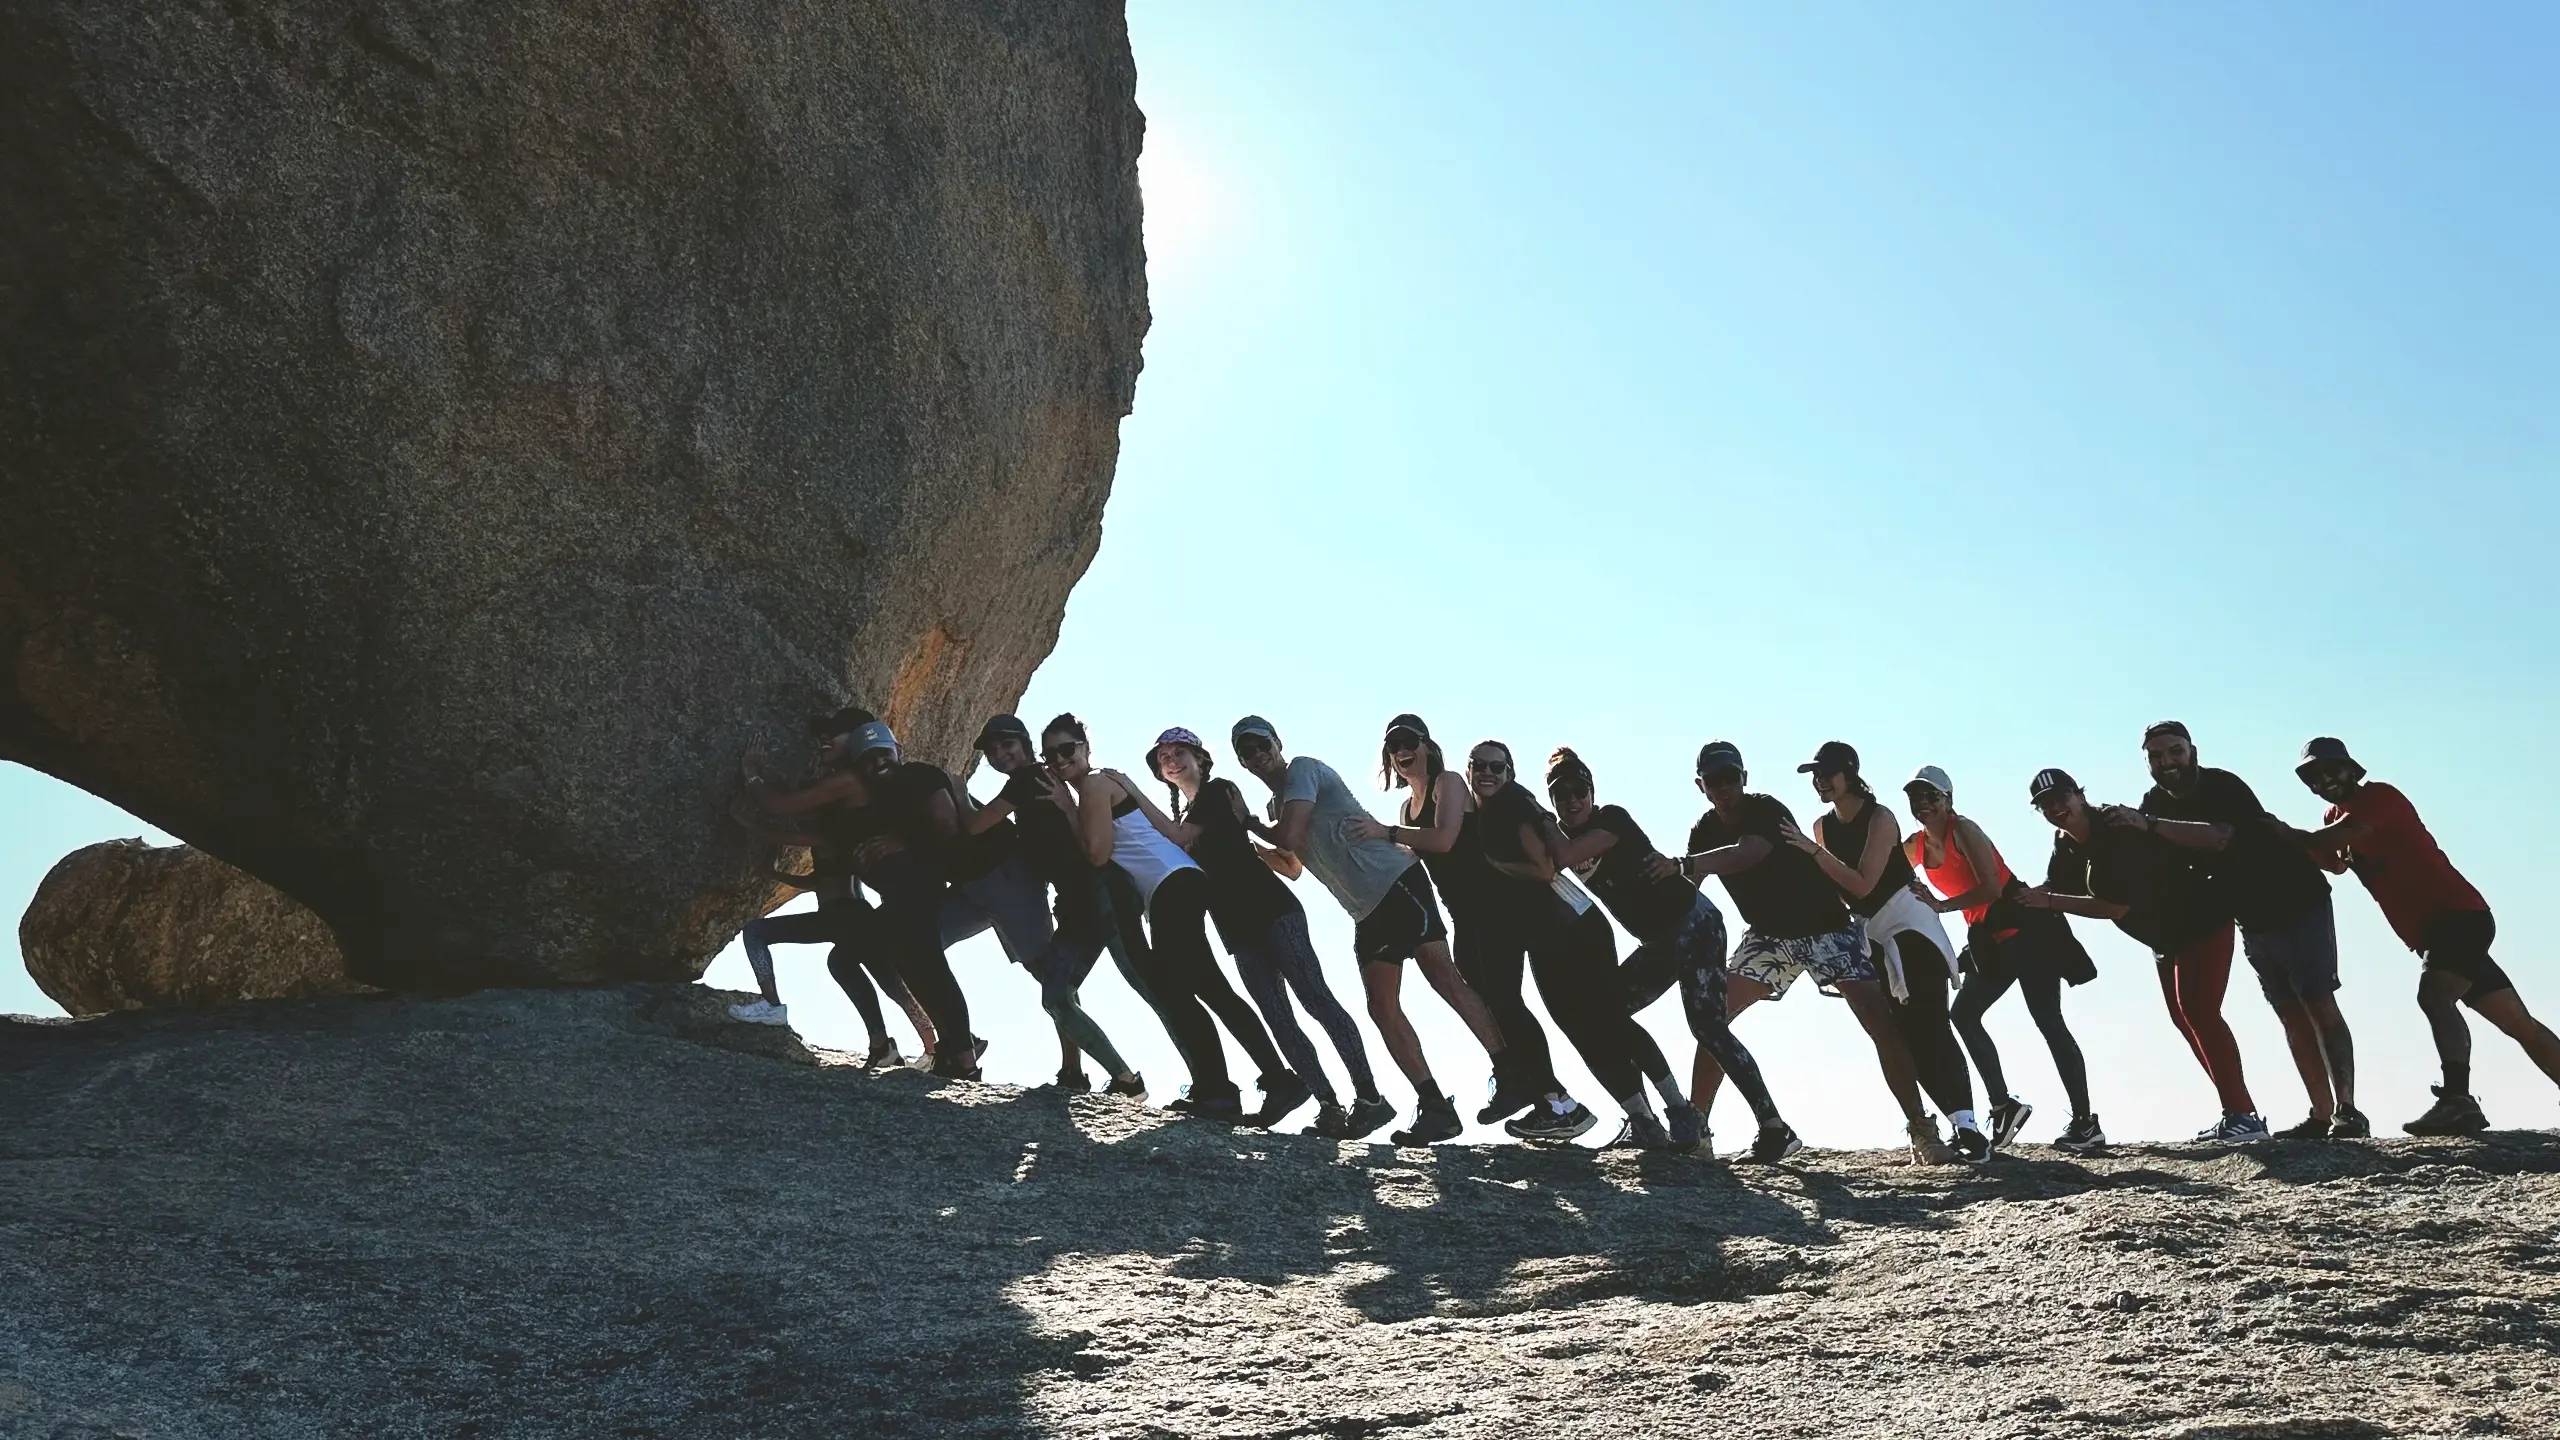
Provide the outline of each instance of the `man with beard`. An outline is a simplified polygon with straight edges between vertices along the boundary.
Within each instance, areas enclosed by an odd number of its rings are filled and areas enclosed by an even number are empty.
[[[2369,780],[2340,739],[2320,736],[2306,743],[2296,775],[2329,805],[2320,831],[2295,836],[2334,870],[2353,869],[2403,942],[2424,958],[2417,999],[2430,1024],[2445,1075],[2434,1107],[2402,1128],[2421,1136],[2471,1134],[2486,1130],[2489,1124],[2470,1088],[2470,1035],[2457,1004],[2467,1004],[2515,1040],[2546,1075],[2560,1082],[2560,1037],[2528,1012],[2508,975],[2488,953],[2496,928],[2487,903],[2446,857],[2406,796],[2389,784]]]
[[[2352,1038],[2335,998],[2339,983],[2333,910],[2327,879],[2289,830],[2269,815],[2247,783],[2231,772],[2201,766],[2191,734],[2180,721],[2157,722],[2144,732],[2143,744],[2155,782],[2138,809],[2111,805],[2102,816],[2107,824],[2146,831],[2192,852],[2210,903],[2237,926],[2242,947],[2280,1021],[2309,1096],[2312,1113],[2299,1125],[2278,1133],[2280,1138],[2369,1137],[2371,1123],[2355,1108]],[[2197,947],[2219,946],[2227,967],[2230,925],[2221,925]],[[2220,1134],[2220,1128],[2202,1138],[2247,1138]]]

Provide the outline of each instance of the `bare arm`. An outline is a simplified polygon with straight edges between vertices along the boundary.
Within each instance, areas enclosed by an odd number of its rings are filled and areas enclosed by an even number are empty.
[[[1995,848],[1977,823],[1959,815],[1948,843],[1959,848],[1977,882],[1973,888],[1961,894],[1939,899],[1925,893],[1920,897],[1939,913],[1959,912],[1977,906],[1989,905],[2000,898],[2000,888],[1996,879],[2000,869]],[[1915,890],[1926,885],[1915,876]]]
[[[1191,850],[1203,833],[1203,827],[1186,821],[1175,820],[1154,803],[1151,797],[1116,769],[1102,772],[1130,796],[1158,831],[1186,851]]]
[[[1466,815],[1472,807],[1472,794],[1456,772],[1445,772],[1433,781],[1434,824],[1426,828],[1403,824],[1388,826],[1363,815],[1353,822],[1353,834],[1361,839],[1384,839],[1401,844],[1417,854],[1445,854],[1454,848]]]
[[[1312,800],[1288,800],[1283,803],[1277,822],[1270,829],[1269,837],[1278,848],[1296,854],[1303,852],[1311,830],[1313,806]]]
[[[1559,870],[1576,869],[1599,858],[1614,848],[1619,839],[1617,832],[1595,824],[1578,836],[1563,836],[1560,831],[1550,840],[1551,853]]]
[[[2234,830],[2228,824],[2162,819],[2130,807],[2110,805],[2101,812],[2101,819],[2108,824],[2147,831],[2163,839],[2186,848],[2217,853],[2228,846]]]
[[[962,834],[973,837],[989,832],[1013,813],[1012,801],[1000,795],[976,807],[960,822],[959,829]]]
[[[1781,839],[1812,856],[1827,877],[1853,899],[1871,893],[1882,878],[1894,850],[1900,844],[1898,819],[1878,802],[1869,816],[1867,837],[1856,868],[1842,862],[1812,836],[1795,828],[1791,821],[1781,821]],[[1817,818],[1817,826],[1838,822],[1835,814]],[[1876,814],[1881,814],[1885,823],[1879,827],[1875,822]]]
[[[1089,772],[1078,784],[1058,786],[1062,807],[1068,806],[1065,796],[1074,796],[1069,814],[1090,863],[1098,867],[1109,862],[1113,847],[1113,809],[1119,787],[1100,772]]]
[[[840,802],[865,803],[867,794],[858,777],[848,771],[836,771],[820,777],[806,786],[785,789],[761,774],[750,777],[746,787],[747,796],[767,815],[784,816],[800,814]]]
[[[1775,852],[1775,845],[1768,838],[1758,835],[1747,835],[1730,845],[1676,857],[1662,857],[1654,868],[1657,875],[1676,875],[1683,879],[1700,880],[1709,875],[1729,875],[1753,869]]]
[[[1548,846],[1541,832],[1544,821],[1542,816],[1538,821],[1522,821],[1518,827],[1518,838],[1525,858],[1519,861],[1494,860],[1488,853],[1486,862],[1496,871],[1516,879],[1542,885],[1552,882],[1556,873]]]
[[[1295,853],[1256,844],[1253,849],[1265,865],[1277,874],[1292,881],[1304,873],[1304,864]],[[1230,789],[1225,792],[1225,801],[1239,820],[1255,833],[1268,831],[1249,811],[1240,792]]]

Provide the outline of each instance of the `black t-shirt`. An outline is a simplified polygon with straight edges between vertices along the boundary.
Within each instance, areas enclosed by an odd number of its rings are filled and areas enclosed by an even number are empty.
[[[1071,821],[1048,797],[1048,787],[1060,783],[1035,765],[1009,776],[999,795],[1012,806],[1024,855],[1038,874],[1059,887],[1062,898],[1073,887],[1082,888],[1090,879],[1093,868]]]
[[[1870,796],[1857,821],[1843,821],[1833,812],[1818,816],[1816,823],[1821,832],[1820,843],[1832,855],[1853,870],[1860,867],[1868,837],[1885,812]],[[1876,884],[1863,895],[1850,900],[1850,908],[1862,916],[1872,918],[1896,892],[1908,888],[1914,874],[1898,835],[1890,835],[1889,858]]]
[[[1513,780],[1479,804],[1478,817],[1483,854],[1490,862],[1525,863],[1529,857],[1522,833],[1523,826],[1536,826],[1548,813],[1525,787]],[[1552,886],[1488,868],[1485,881],[1488,896],[1495,904],[1507,907],[1508,915],[1523,925],[1538,928],[1570,922],[1577,914]]]
[[[1616,835],[1616,842],[1596,859],[1575,868],[1595,894],[1640,943],[1670,937],[1696,906],[1698,892],[1692,885],[1675,877],[1656,877],[1648,873],[1648,864],[1660,856],[1646,833],[1626,810],[1614,804],[1597,807],[1586,826],[1565,829],[1568,835],[1577,836],[1601,829]]]
[[[1754,834],[1768,840],[1773,852],[1753,868],[1721,877],[1747,927],[1775,939],[1803,938],[1848,929],[1852,921],[1839,891],[1810,855],[1791,847],[1779,838],[1779,823],[1793,818],[1786,806],[1772,796],[1753,793],[1744,797],[1740,824],[1729,823],[1711,807],[1692,828],[1688,844],[1692,854],[1724,848]]]
[[[2246,928],[2287,922],[2329,895],[2328,878],[2302,847],[2286,838],[2245,781],[2229,771],[2203,767],[2189,795],[2173,796],[2157,784],[2145,795],[2141,809],[2159,818],[2225,824],[2233,828],[2230,843],[2220,852],[2189,851],[2194,867],[2205,877],[2207,897]]]
[[[1302,908],[1286,884],[1261,858],[1243,819],[1245,801],[1233,782],[1213,778],[1203,787],[1196,803],[1180,817],[1201,830],[1190,851],[1208,881],[1210,913],[1233,950],[1235,938],[1255,939],[1272,920]]]
[[[976,837],[958,833],[946,838],[936,835],[928,809],[935,794],[950,796],[955,824],[966,816],[957,785],[946,770],[926,762],[909,762],[901,766],[888,790],[890,803],[900,816],[899,827],[912,845],[933,850],[944,877],[954,882],[972,879],[995,867],[1012,853],[1020,841],[1014,822],[1008,818]]]
[[[2161,954],[2182,950],[2219,925],[2223,918],[2202,895],[2200,878],[2178,847],[2145,832],[2098,822],[2085,844],[2057,829],[2045,887],[2063,894],[2085,894],[2132,908],[2115,923],[2121,931]]]

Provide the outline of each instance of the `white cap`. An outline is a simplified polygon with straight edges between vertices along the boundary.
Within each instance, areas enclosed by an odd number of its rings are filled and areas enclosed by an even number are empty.
[[[1945,769],[1934,765],[1924,765],[1917,770],[1905,786],[1906,791],[1911,785],[1925,785],[1952,799],[1952,783]]]

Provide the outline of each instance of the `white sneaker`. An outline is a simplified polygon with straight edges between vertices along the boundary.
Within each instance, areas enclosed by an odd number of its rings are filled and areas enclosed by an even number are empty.
[[[787,1009],[785,1005],[760,999],[751,1002],[729,1006],[728,1010],[733,1018],[743,1022],[779,1026],[788,1026]]]

